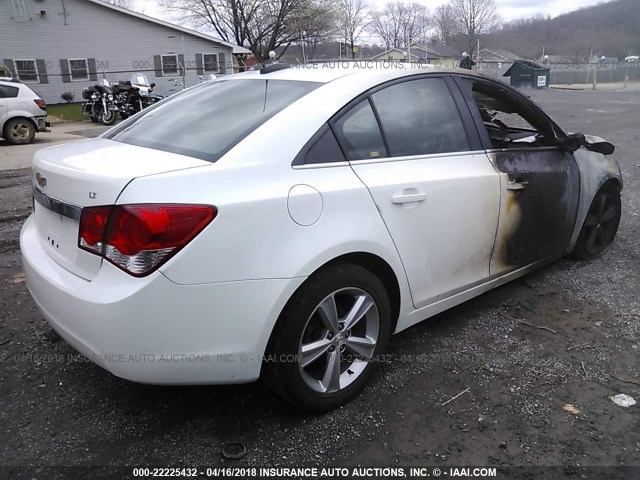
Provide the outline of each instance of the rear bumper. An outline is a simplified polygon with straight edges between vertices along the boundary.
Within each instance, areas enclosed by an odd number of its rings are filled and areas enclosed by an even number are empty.
[[[34,117],[34,120],[37,127],[37,131],[40,132],[49,132],[51,131],[49,128],[51,123],[47,121],[47,117],[46,115],[44,116]]]
[[[304,278],[259,280],[196,285],[177,285],[158,272],[144,278],[133,278],[105,261],[93,281],[84,280],[61,267],[50,258],[42,246],[31,216],[22,229],[20,240],[24,268],[28,287],[36,303],[51,326],[72,346],[91,360],[117,376],[137,382],[159,384],[211,384],[248,382],[258,379],[262,356],[272,328],[283,306]]]

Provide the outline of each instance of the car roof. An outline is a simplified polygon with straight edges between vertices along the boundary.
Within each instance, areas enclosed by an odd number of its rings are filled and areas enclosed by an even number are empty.
[[[359,76],[373,79],[377,77],[381,79],[388,78],[391,71],[398,77],[420,74],[431,74],[454,73],[478,76],[483,75],[467,70],[461,69],[443,68],[429,64],[410,64],[392,61],[338,61],[336,62],[327,62],[290,65],[288,69],[285,64],[274,64],[270,66],[282,65],[282,68],[270,71],[269,67],[233,75],[234,79],[254,79],[258,78],[265,79],[301,81],[328,83],[346,76]]]

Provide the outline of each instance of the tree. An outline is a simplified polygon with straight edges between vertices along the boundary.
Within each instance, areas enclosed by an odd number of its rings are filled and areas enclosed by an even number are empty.
[[[352,58],[356,58],[353,52],[355,43],[359,38],[367,27],[368,23],[368,5],[366,0],[338,0],[337,10],[338,12],[338,26],[341,36],[350,47]]]
[[[428,7],[417,2],[408,3],[400,0],[387,3],[383,10],[372,12],[371,17],[370,30],[376,35],[383,39],[387,49],[392,47],[397,48],[405,47],[410,43],[424,39],[431,25]]]
[[[455,22],[455,30],[466,39],[468,51],[472,52],[480,35],[489,33],[498,27],[500,21],[495,0],[450,0],[449,4],[452,10]]]
[[[322,1],[308,2],[303,6],[308,10],[304,11],[299,11],[293,16],[287,26],[291,32],[298,32],[292,43],[299,43],[303,42],[307,58],[314,58],[316,54],[318,46],[324,42],[334,38],[338,30],[338,3],[334,0],[326,0]]]
[[[133,10],[131,2],[131,0],[103,0],[110,4],[131,10]]]
[[[437,7],[433,19],[439,40],[443,43],[448,43],[455,31],[455,19],[452,7],[446,3]]]
[[[249,48],[260,61],[267,59],[270,51],[280,48],[281,56],[291,43],[300,41],[302,32],[307,28],[314,27],[316,34],[323,29],[331,30],[333,25],[322,26],[312,22],[319,18],[325,18],[327,9],[330,9],[330,0],[163,0],[161,4],[166,12],[175,13],[181,23],[209,30],[222,39]]]

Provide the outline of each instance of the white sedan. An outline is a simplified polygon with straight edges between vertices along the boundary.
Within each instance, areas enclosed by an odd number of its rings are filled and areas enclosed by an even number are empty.
[[[209,384],[251,382],[262,376],[272,388],[300,408],[318,411],[337,407],[357,395],[374,369],[391,335],[567,254],[586,260],[601,254],[614,240],[620,218],[622,181],[612,145],[599,138],[566,133],[527,97],[497,81],[462,70],[329,68],[320,66],[288,69],[273,66],[204,83],[151,107],[97,138],[39,151],[33,161],[34,210],[21,232],[21,246],[29,290],[47,320],[72,346],[117,376],[138,382],[158,384]]]

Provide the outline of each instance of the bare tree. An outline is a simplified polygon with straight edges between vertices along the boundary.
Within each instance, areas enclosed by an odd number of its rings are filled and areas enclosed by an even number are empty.
[[[467,42],[468,51],[472,52],[479,35],[489,33],[498,27],[500,21],[495,0],[450,0],[450,5],[454,16],[456,28],[456,32],[465,37]]]
[[[321,17],[320,13],[326,10],[328,0],[163,0],[161,4],[165,11],[176,14],[180,22],[212,31],[223,40],[248,47],[260,61],[268,58],[268,53],[279,48],[281,56],[291,43],[300,41],[300,35],[305,25],[309,25],[309,20]]]
[[[334,38],[339,29],[338,12],[338,3],[334,0],[323,0],[321,1],[307,2],[303,5],[306,11],[298,11],[292,17],[287,25],[288,29],[292,32],[297,32],[297,38],[292,43],[304,43],[307,58],[314,58],[317,50],[318,46],[324,42]]]
[[[132,5],[131,0],[102,0],[110,4],[131,10],[133,10],[133,6]]]
[[[408,3],[400,0],[387,3],[383,10],[372,12],[370,27],[371,32],[382,38],[387,49],[393,47],[397,48],[404,47],[413,42],[419,41],[424,39],[431,25],[428,7],[417,2]]]
[[[433,19],[439,40],[444,43],[448,43],[455,30],[455,18],[452,7],[446,3],[437,7]]]
[[[366,0],[339,0],[337,5],[338,13],[338,25],[341,36],[350,47],[351,54],[352,58],[356,58],[353,52],[355,43],[366,29],[369,22],[368,17],[368,5]]]

